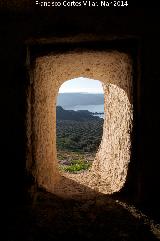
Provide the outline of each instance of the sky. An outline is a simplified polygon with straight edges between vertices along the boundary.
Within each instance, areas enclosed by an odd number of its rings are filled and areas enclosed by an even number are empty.
[[[100,81],[86,78],[82,77],[77,77],[79,78],[72,79],[67,81],[62,84],[59,90],[59,93],[74,93],[79,92],[96,93],[104,93],[102,85]]]

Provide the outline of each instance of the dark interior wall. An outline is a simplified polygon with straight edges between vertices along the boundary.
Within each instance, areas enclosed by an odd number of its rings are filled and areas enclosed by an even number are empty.
[[[160,117],[158,113],[159,111],[159,81],[160,77],[159,60],[160,47],[159,45],[160,39],[160,35],[156,31],[151,34],[146,34],[143,44],[143,52],[142,75],[142,95],[141,100],[142,98],[141,117],[141,130],[142,136],[141,135],[142,158],[142,169],[144,181],[143,188],[145,189],[143,190],[145,198],[150,201],[154,205],[158,204],[160,200],[158,196],[158,192],[160,180],[160,176],[159,169],[160,171],[159,152],[159,129]]]
[[[139,42],[139,64],[138,68],[141,76],[138,83],[139,89],[138,95],[137,132],[137,157],[135,160],[135,175],[131,178],[132,188],[132,193],[137,201],[143,203],[147,204],[152,211],[160,201],[158,193],[160,180],[159,143],[159,98],[159,90],[158,85],[160,78],[159,58],[160,54],[160,31],[159,24],[160,20],[159,13],[159,9],[130,8],[126,9],[83,9],[42,9],[40,10],[29,5],[25,9],[25,1],[17,7],[13,0],[10,5],[8,1],[3,1],[9,5],[2,4],[0,10],[0,55],[1,77],[1,94],[3,126],[2,125],[4,135],[3,140],[3,160],[6,165],[5,173],[7,173],[6,186],[9,202],[14,201],[22,201],[25,192],[24,185],[30,181],[25,175],[25,101],[26,73],[25,66],[26,50],[25,41],[31,38],[50,37],[55,36],[61,38],[65,36],[73,36],[81,33],[86,34],[103,35],[114,38],[120,38],[137,37]]]

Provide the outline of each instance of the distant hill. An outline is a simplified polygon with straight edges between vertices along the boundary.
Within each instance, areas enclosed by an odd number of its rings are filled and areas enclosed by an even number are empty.
[[[97,105],[104,104],[104,94],[98,94],[80,93],[59,93],[57,100],[57,106],[64,106],[81,105]]]
[[[71,151],[76,153],[80,151],[81,152],[83,153],[88,152],[92,153],[92,154],[96,152],[98,148],[102,138],[103,128],[103,124],[104,120],[101,118],[97,116],[93,116],[92,113],[87,110],[81,110],[77,111],[69,110],[64,110],[61,106],[57,106],[56,111],[56,131],[57,139],[56,143],[58,152],[61,151],[66,151],[67,153]],[[73,154],[69,154],[70,157]]]
[[[81,110],[77,111],[69,110],[64,110],[61,106],[57,106],[56,109],[56,119],[59,120],[68,120],[81,121],[100,120],[101,118],[97,116],[93,116],[92,113],[87,110]]]

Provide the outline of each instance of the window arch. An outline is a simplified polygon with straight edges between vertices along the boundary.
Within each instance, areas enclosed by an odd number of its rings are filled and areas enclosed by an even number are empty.
[[[81,178],[80,184],[94,190],[104,193],[112,193],[120,190],[124,186],[131,154],[131,136],[133,117],[132,82],[132,60],[128,54],[115,51],[105,52],[107,51],[96,51],[74,52],[75,51],[62,54],[58,54],[36,58],[34,77],[34,82],[31,89],[34,93],[34,101],[32,104],[32,143],[33,149],[32,154],[32,158],[28,159],[28,167],[34,160],[31,171],[34,174],[39,185],[44,187],[48,190],[59,195],[64,195],[63,181],[58,171],[56,155],[56,100],[59,88],[66,79],[72,79],[78,76],[83,76],[92,79],[98,79],[103,83],[104,93],[104,110],[105,114],[102,141],[98,152],[96,156],[96,160],[92,166],[89,177]],[[65,192],[69,195],[74,193],[74,187],[68,187]],[[30,132],[28,127],[28,140]]]

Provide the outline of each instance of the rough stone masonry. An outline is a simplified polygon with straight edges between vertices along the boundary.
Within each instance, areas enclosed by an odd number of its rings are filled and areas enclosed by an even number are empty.
[[[61,196],[88,196],[90,193],[84,193],[84,189],[79,186],[77,191],[76,185],[69,186],[66,180],[70,179],[80,184],[98,192],[107,194],[119,191],[125,183],[131,151],[131,136],[133,116],[132,79],[132,59],[128,54],[116,51],[89,51],[72,51],[64,53],[54,53],[51,55],[36,58],[33,79],[33,84],[29,86],[28,95],[28,103],[29,103],[27,123],[28,127],[28,145],[32,147],[32,157],[28,155],[27,167],[35,177],[39,186],[45,187],[49,191],[57,194]],[[80,76],[102,81],[104,90],[104,112],[105,114],[102,140],[91,168],[87,171],[83,173],[77,174],[59,173],[58,166],[56,148],[56,102],[59,89],[62,84],[66,81]],[[29,98],[32,94],[32,100]]]

